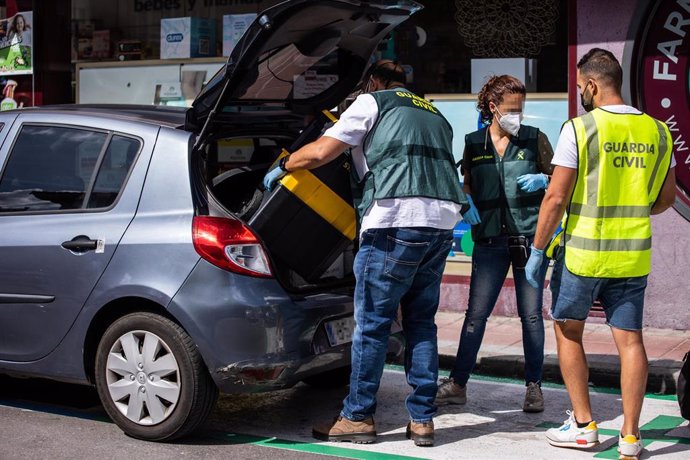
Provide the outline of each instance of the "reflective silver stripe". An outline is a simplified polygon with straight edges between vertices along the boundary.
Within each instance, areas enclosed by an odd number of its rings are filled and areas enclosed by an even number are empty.
[[[598,132],[595,119],[592,113],[587,113],[580,118],[584,126],[587,144],[587,192],[586,203],[591,206],[596,206],[598,202],[598,183],[599,157],[600,151],[599,147]]]
[[[569,210],[570,214],[591,218],[647,218],[650,216],[651,206],[598,206],[584,205],[577,203],[571,203]]]
[[[566,245],[571,248],[594,251],[641,251],[650,250],[652,241],[651,237],[643,239],[618,239],[614,240],[606,239],[592,239],[566,234],[565,239]]]
[[[659,131],[660,138],[659,143],[659,153],[649,180],[648,187],[648,193],[651,197],[652,190],[654,185],[657,174],[663,159],[667,153],[668,149],[668,140],[666,135],[666,131],[664,126],[659,120],[655,120],[657,127]]]

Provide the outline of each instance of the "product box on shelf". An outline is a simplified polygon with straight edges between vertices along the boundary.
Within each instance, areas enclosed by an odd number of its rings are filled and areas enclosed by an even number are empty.
[[[116,43],[115,51],[116,49],[116,58],[120,61],[138,60],[142,59],[143,55],[143,43],[139,40],[121,40]]]
[[[92,43],[92,52],[91,57],[94,58],[105,59],[111,57],[111,34],[110,30],[106,29],[104,30],[96,30],[93,32]]]
[[[235,14],[231,15],[223,15],[223,56],[229,56],[239,40],[244,34],[256,17],[256,14]]]
[[[215,56],[216,37],[215,20],[195,17],[183,17],[181,18],[171,18],[161,19],[161,34],[160,36],[161,44],[160,59],[173,59],[199,57],[208,57]]]

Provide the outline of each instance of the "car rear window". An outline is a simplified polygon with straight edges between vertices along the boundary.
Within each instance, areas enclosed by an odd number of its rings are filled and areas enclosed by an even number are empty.
[[[90,195],[87,207],[91,209],[96,208],[103,208],[111,206],[115,201],[122,187],[134,161],[140,149],[140,143],[137,139],[119,136],[114,136],[109,144],[97,175],[95,183]]]
[[[119,193],[140,148],[139,140],[100,131],[60,126],[36,125],[25,125],[21,129],[12,148],[9,158],[0,179],[0,212],[21,212],[54,211],[106,208],[113,204]]]

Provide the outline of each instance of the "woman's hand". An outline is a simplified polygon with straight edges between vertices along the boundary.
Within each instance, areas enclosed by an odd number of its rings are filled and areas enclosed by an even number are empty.
[[[466,213],[462,215],[463,221],[470,225],[478,225],[481,221],[478,210],[475,205],[470,195],[466,194],[467,199],[470,207]]]
[[[535,192],[542,189],[546,189],[548,185],[548,177],[542,173],[536,174],[526,174],[522,175],[517,178],[517,184],[523,191],[528,192]]]

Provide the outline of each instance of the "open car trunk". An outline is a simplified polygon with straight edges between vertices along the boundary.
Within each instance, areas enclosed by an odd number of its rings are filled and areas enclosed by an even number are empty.
[[[283,150],[292,152],[322,134],[325,121],[322,112],[336,106],[355,90],[370,63],[377,45],[396,27],[422,6],[411,0],[289,0],[260,13],[234,49],[226,65],[209,81],[186,114],[185,129],[197,133],[193,154],[202,158],[202,169],[208,192],[220,206],[246,223],[257,235],[268,250],[274,272],[286,287],[297,290],[310,288],[353,284],[352,269],[356,225],[349,190],[349,163],[343,159],[310,172],[301,171],[287,176],[273,192],[267,194],[261,186],[264,175]]]
[[[286,176],[272,191],[264,190],[262,182],[267,171],[284,151],[292,151],[313,140],[328,126],[324,118],[315,120],[298,134],[289,130],[263,129],[248,126],[244,129],[234,129],[231,136],[220,135],[208,143],[202,166],[206,188],[215,201],[225,210],[248,225],[261,240],[268,252],[275,274],[288,289],[297,290],[317,288],[349,286],[354,282],[352,266],[355,252],[355,224],[349,178],[350,165],[348,156],[344,154],[333,162],[311,171]]]

